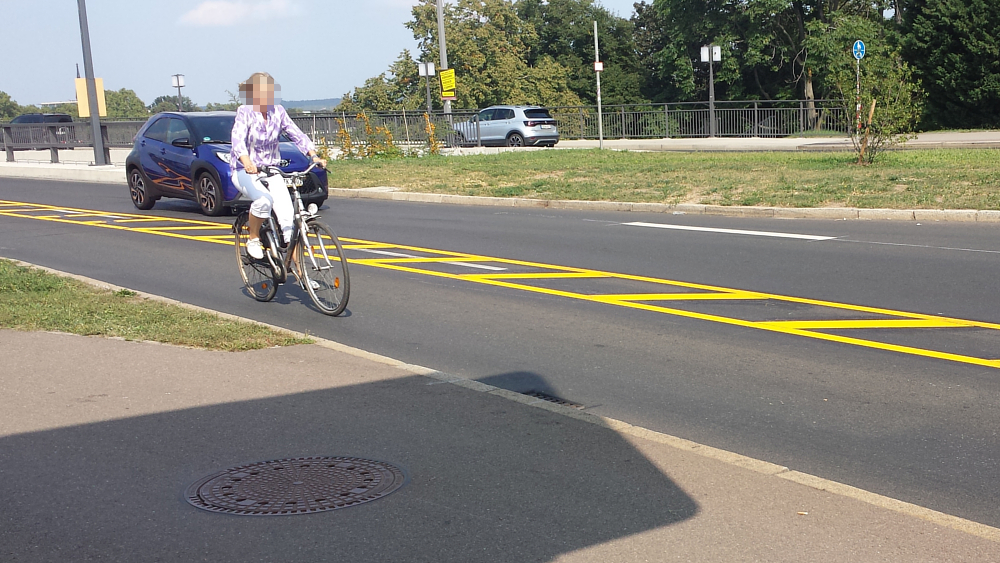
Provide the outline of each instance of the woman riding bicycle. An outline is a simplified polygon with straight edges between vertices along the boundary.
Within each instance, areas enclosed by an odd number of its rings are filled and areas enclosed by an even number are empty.
[[[292,121],[283,107],[275,103],[276,86],[272,77],[265,72],[257,72],[240,85],[240,95],[245,104],[238,108],[232,133],[232,146],[230,156],[230,164],[234,185],[243,195],[252,200],[248,225],[250,238],[246,245],[247,253],[255,259],[263,259],[263,247],[259,239],[260,228],[273,211],[276,216],[286,243],[290,241],[294,226],[294,206],[282,177],[275,177],[265,182],[255,176],[263,166],[278,166],[281,157],[279,147],[279,136],[283,131],[300,151],[306,154],[321,167],[325,167],[326,161],[319,158],[313,143]]]

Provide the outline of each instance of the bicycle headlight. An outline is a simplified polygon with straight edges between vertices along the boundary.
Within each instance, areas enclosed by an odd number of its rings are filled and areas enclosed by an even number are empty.
[[[222,161],[228,164],[231,163],[231,155],[227,152],[223,152],[217,151],[213,154]]]
[[[317,204],[314,203],[310,203],[307,208],[307,210],[310,214],[314,215],[318,212],[318,208]]]

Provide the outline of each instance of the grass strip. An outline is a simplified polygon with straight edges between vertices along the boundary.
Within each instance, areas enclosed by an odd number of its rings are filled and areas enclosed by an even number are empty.
[[[460,195],[572,200],[676,203],[781,207],[845,207],[911,209],[1000,209],[1000,149],[935,149],[886,152],[875,165],[857,166],[852,152],[638,152],[587,150],[517,151],[492,155],[344,161],[330,162],[331,188],[399,187],[409,191]]]
[[[99,289],[79,281],[51,274],[37,269],[19,266],[7,260],[0,260],[0,328],[28,331],[55,331],[90,336],[119,337],[128,340],[151,341],[216,350],[241,351],[313,343],[308,339],[298,338],[252,323],[224,319],[218,316],[148,299],[126,290],[116,292]]]

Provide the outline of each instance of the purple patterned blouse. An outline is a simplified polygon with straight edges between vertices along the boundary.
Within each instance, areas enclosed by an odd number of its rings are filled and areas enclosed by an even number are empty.
[[[258,166],[276,165],[280,162],[279,135],[283,130],[303,155],[315,150],[315,144],[293,123],[282,105],[274,105],[269,108],[267,121],[251,104],[238,107],[232,134],[232,146],[230,154],[230,165],[232,172],[244,168],[239,156],[249,155],[251,162]]]

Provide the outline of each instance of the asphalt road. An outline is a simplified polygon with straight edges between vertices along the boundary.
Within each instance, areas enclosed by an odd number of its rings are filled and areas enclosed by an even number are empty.
[[[1000,437],[1000,368],[888,350],[897,345],[990,360],[1000,359],[1000,330],[985,328],[913,328],[828,330],[824,332],[885,342],[881,349],[707,320],[706,315],[755,321],[877,319],[885,317],[780,300],[746,301],[724,300],[672,306],[704,315],[697,318],[456,279],[354,264],[349,315],[332,319],[316,313],[298,288],[282,288],[274,302],[261,305],[243,294],[230,247],[208,242],[0,215],[0,254],[307,332],[389,356],[518,391],[543,391],[586,406],[589,411],[765,460],[993,526],[1000,526]],[[1000,323],[1000,226],[986,224],[807,221],[467,207],[333,199],[324,215],[341,237],[514,259],[969,320]],[[0,200],[40,203],[117,213],[135,213],[122,186],[0,180]],[[618,279],[534,280],[533,285],[582,293],[627,294],[651,291],[647,284]],[[628,226],[636,222],[836,237],[816,240]],[[193,204],[165,200],[147,214],[201,220]],[[488,270],[460,265],[442,267],[444,272],[490,274]]]

